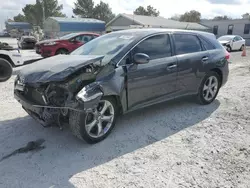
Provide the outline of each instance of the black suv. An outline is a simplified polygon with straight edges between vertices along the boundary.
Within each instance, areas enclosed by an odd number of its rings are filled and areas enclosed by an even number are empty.
[[[93,40],[74,51],[69,55],[59,55],[28,65],[21,70],[15,81],[15,97],[27,112],[44,126],[57,125],[61,128],[67,122],[75,136],[89,143],[95,143],[104,139],[112,130],[118,115],[157,103],[183,96],[194,95],[201,104],[210,104],[216,97],[219,90],[227,81],[229,72],[228,65],[229,54],[217,40],[213,34],[195,31],[160,29],[132,29],[106,34]]]

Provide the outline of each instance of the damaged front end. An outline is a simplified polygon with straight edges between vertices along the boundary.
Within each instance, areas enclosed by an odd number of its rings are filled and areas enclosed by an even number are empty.
[[[25,82],[25,78],[18,75],[15,81],[15,85],[14,94],[15,98],[19,101],[26,112],[39,122],[45,127],[54,125],[58,125],[62,129],[64,123],[67,123],[70,111],[73,110],[84,112],[91,110],[97,106],[99,101],[103,95],[103,93],[99,85],[96,81],[96,76],[102,68],[100,65],[94,64],[93,63],[86,65],[68,76],[62,81],[57,81],[37,83],[29,83]]]

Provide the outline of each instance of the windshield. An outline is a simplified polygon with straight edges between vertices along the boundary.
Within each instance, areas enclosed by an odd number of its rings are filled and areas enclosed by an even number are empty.
[[[104,59],[103,60],[104,62],[108,62],[116,55],[120,52],[128,45],[134,40],[135,36],[131,33],[117,33],[113,32],[115,33],[106,34],[95,39],[89,42],[77,49],[70,54],[75,55],[104,55]]]
[[[221,41],[228,41],[233,39],[235,37],[231,36],[221,36],[223,37],[219,37],[218,40]]]
[[[60,38],[60,39],[67,40],[73,37],[79,35],[76,33],[71,33],[66,35],[65,35],[61,37]]]

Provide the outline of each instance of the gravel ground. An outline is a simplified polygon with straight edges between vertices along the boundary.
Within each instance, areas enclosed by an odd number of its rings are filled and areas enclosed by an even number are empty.
[[[250,89],[250,50],[248,50],[248,57],[241,57],[239,52],[233,52],[230,67],[230,75],[228,83],[221,89],[216,101],[208,106],[200,106],[186,99],[161,104],[128,114],[118,119],[116,127],[110,136],[102,142],[94,145],[88,145],[73,137],[68,129],[61,131],[57,127],[49,128],[43,128],[25,113],[13,97],[13,77],[5,83],[0,83],[0,104],[1,108],[0,117],[0,158],[36,139],[45,139],[45,148],[40,150],[16,155],[0,162],[0,188],[22,187],[26,188],[43,187],[61,188],[66,187],[87,187],[96,188],[113,187],[117,188],[128,187],[182,188],[186,187],[223,188],[245,188],[250,187],[250,99],[249,95]]]

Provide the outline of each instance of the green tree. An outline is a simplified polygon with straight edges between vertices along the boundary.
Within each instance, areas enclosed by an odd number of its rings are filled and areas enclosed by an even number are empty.
[[[154,16],[156,17],[159,16],[160,12],[156,9],[150,5],[149,4],[146,8],[146,10],[144,7],[140,6],[134,11],[134,14],[137,15]]]
[[[201,17],[201,13],[195,10],[190,10],[192,11],[186,12],[182,15],[180,17],[179,21],[188,22],[198,22],[196,23],[200,22]]]
[[[106,23],[113,19],[116,16],[112,13],[112,9],[108,6],[110,5],[101,1],[100,2],[100,3],[95,6],[94,9],[94,16],[95,14],[94,18],[101,20],[106,22]]]
[[[42,9],[43,4],[44,6],[45,19],[52,16],[57,17],[66,17],[66,15],[61,12],[63,8],[63,6],[61,3],[59,6],[58,1],[59,0],[36,0],[40,2],[38,5],[39,5],[39,10],[43,10]]]
[[[76,15],[78,15],[84,18],[93,18],[94,14],[94,4],[93,0],[76,0],[78,1],[74,3],[75,7],[73,10],[73,13]]]
[[[13,17],[14,21],[17,22],[25,22],[26,20],[25,16],[21,14],[16,15],[18,16]]]
[[[106,22],[106,23],[108,22],[116,16],[112,13],[112,10],[109,5],[110,4],[105,3],[102,1],[100,1],[100,3],[96,5],[95,6],[93,0],[77,0],[77,2],[75,2],[75,8],[73,9],[73,13],[76,15],[78,15],[84,18],[93,18],[101,20]]]
[[[217,16],[212,19],[214,20],[231,20],[231,18],[226,15],[222,16]]]
[[[43,27],[43,18],[46,19],[49,17],[53,16],[58,17],[63,17],[67,16],[60,11],[63,9],[63,5],[59,5],[58,2],[58,0],[36,0],[36,3],[34,4],[28,4],[22,9],[24,16],[25,20],[33,25],[37,25],[38,26]],[[24,18],[19,15],[18,16],[17,14],[16,19]]]
[[[245,19],[250,19],[250,13],[246,13],[242,15],[242,18]]]

